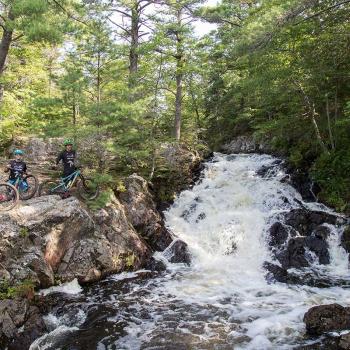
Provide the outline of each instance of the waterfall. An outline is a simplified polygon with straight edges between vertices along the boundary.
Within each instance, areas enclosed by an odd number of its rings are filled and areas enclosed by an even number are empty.
[[[96,333],[95,343],[91,343],[91,349],[209,349],[290,349],[313,342],[305,337],[303,315],[313,305],[336,302],[344,305],[350,302],[350,291],[340,285],[325,288],[303,285],[291,285],[267,280],[263,266],[266,261],[278,264],[269,247],[268,229],[285,213],[293,209],[304,208],[332,213],[328,208],[319,203],[305,203],[298,192],[282,180],[286,175],[278,159],[265,155],[228,155],[216,154],[213,160],[208,163],[199,183],[189,190],[182,192],[165,215],[167,225],[179,238],[187,243],[192,256],[192,265],[169,264],[167,273],[147,281],[128,278],[122,292],[117,292],[115,287],[106,290],[106,285],[101,285],[86,295],[85,313],[89,314],[91,304],[96,309],[108,306],[109,314],[104,319],[103,325],[109,331]],[[340,245],[341,226],[326,224],[331,233],[328,238],[330,265],[319,265],[315,258],[309,270],[316,271],[330,279],[335,278],[349,279],[348,266],[348,255]],[[55,344],[55,338],[46,337],[42,342],[38,341],[30,350],[55,349],[62,345],[72,344],[65,340]],[[108,283],[121,283],[121,278],[110,278]],[[66,338],[73,337],[71,329]],[[266,169],[263,177],[260,173],[261,169]],[[76,327],[77,323],[71,322],[70,327]],[[66,349],[83,349],[78,347],[68,347]]]

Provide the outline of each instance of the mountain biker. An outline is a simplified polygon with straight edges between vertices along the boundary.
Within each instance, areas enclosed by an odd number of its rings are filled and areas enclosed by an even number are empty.
[[[8,164],[5,170],[5,172],[10,172],[9,177],[8,183],[15,185],[17,178],[22,175],[27,174],[27,166],[23,159],[24,152],[23,151],[19,149],[15,149],[13,153],[15,157],[15,159],[11,160]],[[20,184],[23,186],[26,186],[26,183],[24,181]]]
[[[63,178],[64,178],[70,175],[74,172],[76,171],[76,152],[73,148],[73,141],[69,139],[66,139],[63,144],[64,144],[65,150],[61,152],[58,156],[56,160],[56,167],[62,160],[63,166]]]

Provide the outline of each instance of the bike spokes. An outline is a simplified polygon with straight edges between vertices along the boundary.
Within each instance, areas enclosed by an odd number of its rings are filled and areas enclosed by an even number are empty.
[[[0,184],[0,211],[6,211],[11,209],[15,207],[18,201],[19,196],[18,193],[17,189],[13,186],[9,184]]]
[[[37,179],[32,175],[28,175],[19,183],[18,188],[20,198],[24,200],[32,198],[35,194],[37,190],[38,184]]]
[[[78,188],[79,194],[83,200],[92,200],[98,197],[99,191],[99,185],[90,178],[81,178],[78,184]]]
[[[58,183],[53,181],[46,181],[42,183],[39,188],[39,196],[51,195],[56,194],[60,194],[63,192],[64,192],[62,187],[60,187]]]

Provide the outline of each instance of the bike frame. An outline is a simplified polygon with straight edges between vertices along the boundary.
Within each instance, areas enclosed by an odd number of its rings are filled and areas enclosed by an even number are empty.
[[[51,189],[51,192],[55,192],[56,191],[60,188],[63,188],[64,192],[67,192],[74,184],[76,180],[81,174],[80,170],[77,170],[68,176],[63,178],[61,176],[60,180],[60,184],[55,187]],[[69,185],[68,186],[65,184],[69,183]]]
[[[19,190],[20,188],[20,186],[23,181],[23,174],[21,174],[17,176],[13,184],[11,183],[9,184],[11,184],[16,188]]]

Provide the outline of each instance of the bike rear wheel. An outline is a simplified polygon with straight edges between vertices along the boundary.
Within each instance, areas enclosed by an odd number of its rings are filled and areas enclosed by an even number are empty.
[[[38,192],[39,196],[44,196],[48,195],[61,194],[64,192],[62,188],[63,187],[57,187],[61,184],[59,182],[51,181],[52,180],[49,180],[45,181],[40,184]]]
[[[0,211],[8,211],[12,209],[17,205],[19,198],[19,194],[16,188],[13,186],[9,184],[0,184]]]
[[[31,199],[36,194],[38,187],[38,182],[37,178],[33,175],[29,175],[25,177],[24,177],[21,183],[19,184],[18,189],[20,199],[25,200]]]
[[[97,198],[99,194],[99,187],[93,179],[89,178],[81,177],[77,185],[78,193],[80,197],[84,200],[92,200]]]

